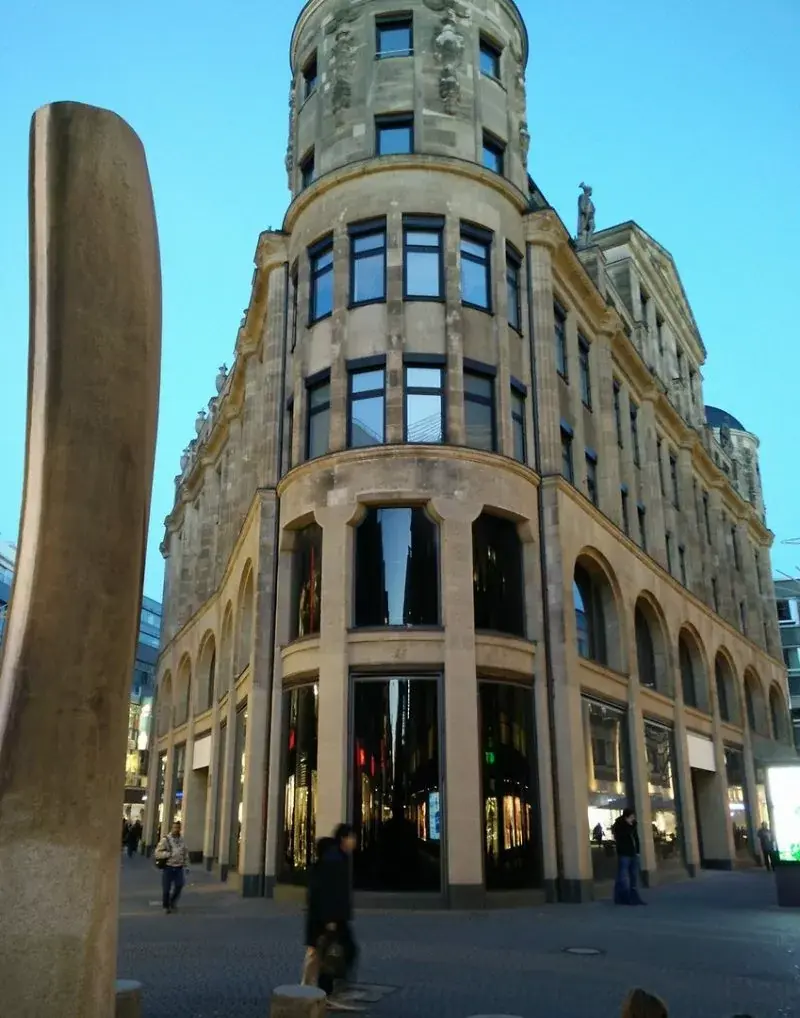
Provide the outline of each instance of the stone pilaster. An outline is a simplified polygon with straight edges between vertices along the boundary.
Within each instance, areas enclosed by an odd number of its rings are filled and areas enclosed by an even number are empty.
[[[599,508],[618,526],[621,521],[620,498],[620,452],[617,437],[614,403],[614,378],[611,348],[613,333],[609,331],[602,331],[595,343],[595,368],[596,404],[598,408],[598,462],[597,467]]]
[[[648,883],[650,876],[657,867],[652,831],[652,814],[648,783],[648,767],[644,729],[644,719],[641,701],[641,691],[636,644],[633,626],[627,626],[628,642],[627,655],[629,663],[628,702],[627,720],[635,804],[640,840],[643,882]],[[624,609],[629,620],[634,618],[634,604],[627,604]]]
[[[641,479],[642,500],[645,507],[645,519],[647,551],[662,567],[666,568],[665,529],[664,501],[661,491],[661,481],[654,401],[651,396],[642,401],[640,409],[640,435],[642,462]]]
[[[445,276],[445,300],[446,304],[445,333],[447,401],[447,441],[452,444],[466,445],[466,433],[464,409],[463,354],[464,335],[460,283],[460,221],[456,215],[447,215],[445,231],[446,243],[444,254]]]

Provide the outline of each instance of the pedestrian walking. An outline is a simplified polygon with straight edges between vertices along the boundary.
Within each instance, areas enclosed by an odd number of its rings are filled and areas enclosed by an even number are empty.
[[[617,874],[614,889],[614,900],[616,904],[635,905],[644,904],[638,892],[639,859],[640,847],[635,811],[627,807],[613,824],[612,829],[617,855]]]
[[[173,825],[172,832],[159,842],[154,853],[157,867],[162,870],[163,907],[166,914],[176,911],[178,902],[185,883],[185,874],[188,862],[188,852],[181,834],[181,824],[178,820]]]
[[[122,826],[121,847],[124,851],[126,844],[130,825],[129,821],[127,817],[123,816],[122,822]]]
[[[361,1007],[347,1002],[344,992],[347,984],[353,980],[358,951],[351,925],[352,919],[351,856],[357,843],[350,825],[341,824],[331,839],[321,839],[317,846],[318,858],[309,877],[306,928],[306,962],[304,966],[304,979],[309,982],[316,970],[318,986],[327,994],[327,1009],[339,1011],[359,1011]]]
[[[774,837],[768,824],[765,820],[761,825],[758,831],[758,837],[764,861],[765,868],[769,871],[774,870],[776,855]]]
[[[131,859],[138,850],[139,843],[142,837],[143,828],[139,818],[128,828],[126,843],[128,857]]]

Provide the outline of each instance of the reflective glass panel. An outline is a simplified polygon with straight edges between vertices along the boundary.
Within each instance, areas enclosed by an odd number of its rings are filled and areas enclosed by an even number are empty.
[[[483,308],[489,308],[489,290],[488,267],[486,262],[478,262],[462,256],[461,263],[461,295],[462,301]]]
[[[284,693],[284,791],[283,836],[281,855],[283,878],[292,881],[304,881],[314,858],[316,827],[318,721],[318,685],[310,685],[293,689]]]
[[[479,686],[481,721],[482,773],[485,878],[487,890],[537,887],[541,880],[541,864],[537,834],[538,814],[536,798],[536,774],[533,750],[533,727],[532,690],[527,687],[505,683],[481,682]]]
[[[378,124],[377,152],[381,155],[404,154],[413,152],[413,126],[409,123],[399,123],[395,124]]]
[[[377,54],[380,57],[409,55],[412,51],[412,22],[410,20],[401,22],[389,22],[378,25],[377,31],[378,35]]]
[[[371,397],[353,400],[351,412],[352,417],[351,422],[350,447],[356,447],[372,446],[384,443],[384,396]]]
[[[328,452],[329,442],[329,408],[309,415],[308,426],[308,459],[324,455]]]
[[[441,297],[441,269],[440,254],[437,246],[434,250],[407,250],[405,258],[405,289],[407,297]],[[435,236],[426,233],[426,237]]]
[[[332,312],[333,304],[333,273],[331,269],[316,277],[313,281],[312,302],[312,320],[318,319]]]
[[[629,756],[626,713],[622,710],[584,697],[582,701],[583,727],[588,786],[588,822],[586,833],[590,841],[594,879],[613,879],[616,872],[616,855],[612,830],[612,825],[626,807],[634,805]]]
[[[354,884],[357,889],[393,891],[439,891],[441,887],[441,840],[443,828],[440,769],[438,683],[435,679],[397,677],[373,680],[357,679],[353,686],[352,813],[358,844],[354,859]]]
[[[502,632],[525,637],[525,628],[522,571],[522,547],[514,521],[484,513],[473,522],[473,572],[475,628]]]
[[[220,820],[222,813],[222,802],[225,785],[224,780],[217,780],[217,789],[216,813],[217,821],[214,826],[213,855],[215,860],[219,861],[220,837]],[[220,777],[224,774],[227,751],[227,722],[223,722],[220,726],[217,760],[217,772]]]
[[[473,448],[483,449],[487,451],[493,451],[494,447],[493,416],[493,408],[491,404],[479,403],[465,398],[464,406],[466,434],[466,445]]]
[[[726,747],[724,752],[726,776],[728,791],[728,806],[736,856],[741,859],[748,859],[752,856],[748,835],[748,822],[749,806],[746,795],[744,758],[741,750]]]
[[[671,730],[653,723],[644,722],[645,743],[648,772],[648,790],[651,808],[652,832],[658,868],[683,865],[682,834],[680,829],[676,790],[673,736]]]
[[[237,711],[235,726],[235,733],[233,787],[233,805],[234,811],[231,824],[229,860],[230,869],[238,870],[242,828],[245,772],[245,758],[247,711],[246,706]]]
[[[357,303],[383,300],[385,296],[385,256],[382,250],[376,253],[359,256],[353,260],[353,283],[352,302]]]
[[[320,633],[321,603],[322,531],[318,524],[312,523],[297,534],[295,538],[294,558],[293,595],[291,623],[291,639]]]
[[[355,626],[388,626],[437,625],[439,621],[438,572],[438,528],[422,507],[370,508],[356,531],[356,561]]]
[[[443,443],[443,399],[441,395],[431,395],[407,393],[406,398],[406,441],[412,443]]]

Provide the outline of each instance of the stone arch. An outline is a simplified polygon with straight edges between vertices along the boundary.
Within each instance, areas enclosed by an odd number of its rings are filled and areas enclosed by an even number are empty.
[[[786,698],[777,683],[772,683],[769,692],[769,706],[773,737],[779,741],[787,741],[789,733]]]
[[[678,661],[684,704],[709,713],[710,704],[707,675],[707,666],[704,648],[698,633],[689,624],[683,624],[678,639]]]
[[[208,630],[204,635],[201,642],[197,668],[197,688],[195,709],[198,714],[213,706],[217,664],[216,641],[213,630]]]
[[[173,713],[173,685],[171,672],[167,671],[163,676],[159,685],[156,729],[158,737],[167,735],[172,725]]]
[[[581,656],[619,672],[625,672],[624,636],[622,615],[620,611],[622,600],[617,579],[611,566],[599,552],[592,548],[584,548],[576,558],[573,574],[573,598],[578,651]]]
[[[748,668],[744,675],[744,691],[745,707],[747,722],[752,732],[764,736],[769,735],[769,725],[766,700],[760,679],[752,668]]]
[[[191,660],[187,652],[180,659],[175,688],[175,726],[183,725],[191,715],[192,673]]]
[[[232,603],[229,599],[224,612],[221,633],[220,659],[216,669],[217,699],[221,699],[228,691],[232,672],[233,638],[233,608]]]
[[[717,652],[714,663],[714,689],[720,715],[721,721],[736,724],[741,723],[740,699],[738,693],[738,683],[732,659],[728,651],[724,648],[720,648]]]
[[[666,621],[660,605],[650,592],[641,591],[634,605],[634,630],[636,642],[637,664],[640,683],[667,696],[674,696],[674,686]]]
[[[244,567],[237,597],[235,645],[234,650],[234,675],[237,679],[250,662],[253,624],[254,589],[252,564],[249,559]]]

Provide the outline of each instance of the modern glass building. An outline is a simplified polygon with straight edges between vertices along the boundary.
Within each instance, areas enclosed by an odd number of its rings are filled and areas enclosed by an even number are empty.
[[[130,702],[124,802],[125,814],[134,818],[144,818],[144,808],[147,798],[150,736],[155,692],[155,676],[160,640],[162,607],[160,603],[143,595],[140,613],[140,622]]]
[[[158,662],[157,721],[146,837],[180,813],[191,853],[251,895],[304,883],[317,838],[348,819],[359,837],[353,877],[360,894],[465,906],[537,896],[585,901],[612,869],[611,823],[626,804],[638,810],[647,879],[754,861],[761,762],[793,753],[766,527],[757,475],[757,441],[735,442],[703,408],[705,348],[672,256],[635,222],[596,231],[584,199],[577,243],[529,176],[525,76],[530,39],[512,0],[381,0],[355,5],[309,0],[292,33],[287,169],[291,197],[282,228],[259,236],[251,299],[237,336],[235,364],[221,372],[184,455],[162,548],[166,561],[163,647]]]

